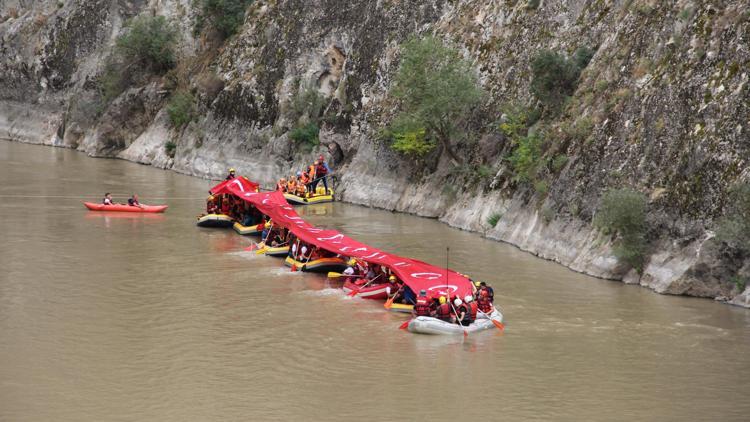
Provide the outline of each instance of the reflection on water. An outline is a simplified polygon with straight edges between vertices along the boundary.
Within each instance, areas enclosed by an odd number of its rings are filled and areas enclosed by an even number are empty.
[[[535,258],[512,247],[449,228],[433,220],[342,204],[320,204],[300,209],[300,213],[319,225],[331,227],[385,250],[444,265],[446,246],[451,246],[451,267],[494,285],[508,322],[506,332],[488,331],[465,338],[417,336],[397,329],[407,315],[385,312],[381,303],[345,296],[336,282],[311,273],[290,272],[281,260],[244,251],[255,239],[224,230],[195,228],[194,222],[210,182],[121,161],[91,159],[73,151],[0,142],[0,319],[0,421],[147,420],[458,420],[745,420],[749,407],[744,395],[750,370],[750,314],[745,310],[696,299],[656,295],[644,289],[587,277]],[[82,200],[98,201],[105,191],[119,192],[119,200],[136,191],[145,203],[166,201],[170,206],[165,215],[93,213],[83,209]]]

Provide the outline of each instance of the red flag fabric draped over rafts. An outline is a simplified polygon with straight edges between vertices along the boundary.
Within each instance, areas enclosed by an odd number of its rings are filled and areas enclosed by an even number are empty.
[[[417,260],[390,254],[352,239],[335,230],[317,228],[300,217],[291,205],[289,205],[281,192],[257,192],[258,185],[241,176],[232,180],[223,182],[211,189],[211,194],[232,194],[252,204],[271,219],[274,224],[287,228],[300,239],[305,242],[335,253],[388,267],[400,279],[416,293],[422,290],[427,291],[429,296],[436,297],[440,295],[456,295],[463,297],[473,293],[473,285],[468,278],[458,273]]]

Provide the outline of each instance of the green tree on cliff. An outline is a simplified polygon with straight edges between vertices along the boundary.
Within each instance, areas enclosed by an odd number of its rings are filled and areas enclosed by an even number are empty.
[[[390,93],[400,101],[400,112],[391,126],[394,139],[393,148],[402,153],[418,156],[424,155],[439,145],[446,154],[456,163],[463,162],[454,151],[453,142],[462,135],[462,128],[466,125],[471,109],[479,103],[482,95],[475,70],[469,62],[463,59],[457,50],[446,45],[440,40],[432,36],[421,38],[412,38],[401,45],[402,54],[401,61]]]

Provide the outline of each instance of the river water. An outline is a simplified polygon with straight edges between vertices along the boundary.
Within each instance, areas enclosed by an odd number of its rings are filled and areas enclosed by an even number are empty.
[[[503,244],[447,227],[437,221],[339,203],[305,207],[299,213],[318,225],[335,228],[368,244],[444,266],[447,246],[451,247],[451,267],[495,285],[497,302],[506,314],[507,330],[476,333],[467,338],[418,336],[397,329],[406,316],[386,313],[380,303],[348,298],[320,275],[292,273],[277,259],[242,251],[251,242],[230,230],[200,229],[193,224],[211,182],[118,160],[92,159],[74,151],[0,141],[0,421],[426,420],[707,421],[749,420],[750,406],[746,395],[750,376],[750,312],[706,300],[658,295],[642,288],[586,277]],[[171,206],[165,215],[109,215],[85,211],[80,200],[99,200],[106,190],[122,201],[133,191],[146,203],[167,203]]]

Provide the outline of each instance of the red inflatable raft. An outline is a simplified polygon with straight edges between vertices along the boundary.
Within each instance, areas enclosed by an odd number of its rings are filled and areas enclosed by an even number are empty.
[[[141,207],[120,204],[106,205],[98,203],[84,202],[85,207],[93,211],[127,212],[154,213],[162,213],[169,207],[166,205],[141,205]]]
[[[354,290],[358,291],[355,296],[358,296],[365,299],[384,300],[388,298],[387,289],[389,285],[388,283],[369,285],[363,288],[356,284],[348,280],[343,284],[343,291],[348,294]]]

